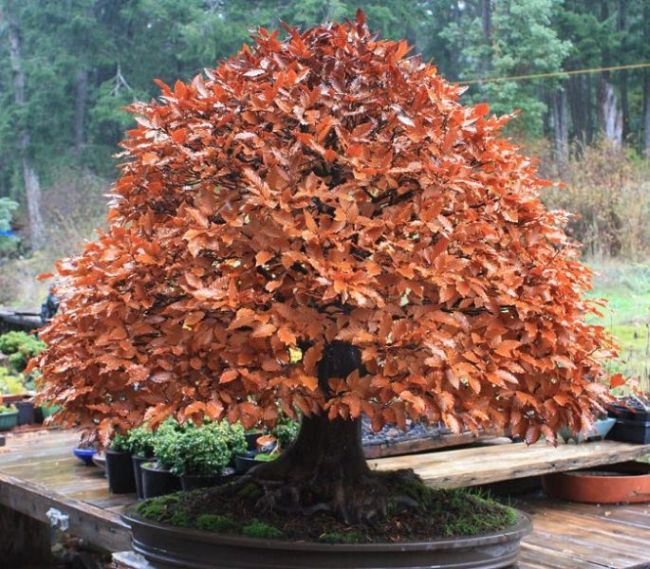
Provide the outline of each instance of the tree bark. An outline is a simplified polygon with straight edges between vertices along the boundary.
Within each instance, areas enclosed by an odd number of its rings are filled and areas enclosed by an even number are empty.
[[[643,98],[644,102],[644,153],[646,158],[650,161],[650,73],[646,68],[644,71],[644,94]]]
[[[556,160],[560,174],[564,174],[568,156],[569,135],[568,122],[568,109],[567,94],[565,88],[559,87],[552,97],[551,114],[553,123],[554,141]]]
[[[319,511],[328,511],[346,523],[372,520],[386,515],[391,497],[391,487],[401,480],[418,480],[413,471],[399,471],[391,473],[377,473],[370,470],[365,459],[361,443],[361,420],[337,418],[330,420],[325,412],[309,417],[303,417],[299,434],[294,444],[275,461],[258,466],[251,471],[251,476],[268,490],[259,506],[289,512],[313,513]],[[326,347],[318,370],[320,388],[329,395],[328,378],[345,378],[355,370],[363,371],[360,350],[346,342],[335,341]],[[402,498],[402,505],[415,507],[406,498]]]
[[[78,70],[76,78],[76,95],[75,108],[74,131],[75,155],[80,158],[85,142],[85,129],[86,111],[88,91],[88,73],[87,69],[83,68]]]
[[[5,14],[8,25],[8,33],[10,52],[10,60],[12,69],[15,105],[22,111],[20,118],[21,122],[18,135],[18,147],[22,168],[30,228],[30,238],[32,247],[37,249],[44,245],[44,231],[41,210],[41,189],[38,174],[33,165],[30,153],[31,139],[25,116],[26,98],[25,75],[22,62],[22,49],[20,29],[15,11],[12,2],[5,2]]]

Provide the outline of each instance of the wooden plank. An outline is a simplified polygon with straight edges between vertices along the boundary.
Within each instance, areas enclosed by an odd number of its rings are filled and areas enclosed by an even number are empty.
[[[371,467],[379,470],[412,469],[421,476],[427,485],[438,488],[454,488],[471,486],[555,472],[559,472],[635,459],[644,455],[650,453],[650,445],[639,445],[606,440],[581,444],[563,444],[553,447],[544,442],[529,446],[524,443],[451,450],[414,455],[377,459],[369,461]]]
[[[70,533],[74,534],[110,551],[122,551],[130,548],[130,531],[117,514],[99,508],[91,504],[84,502],[56,493],[43,486],[5,474],[0,473],[0,504],[43,522],[50,523],[46,514],[51,507],[69,516]]]
[[[51,537],[49,527],[27,515],[4,506],[0,504],[0,558],[3,569],[20,569],[37,564],[44,567],[49,565],[51,558]]]
[[[366,459],[374,459],[402,455],[421,453],[433,450],[460,446],[475,443],[479,443],[494,438],[500,434],[498,430],[494,429],[490,429],[478,436],[470,432],[458,434],[445,434],[433,437],[422,438],[370,445],[365,445],[363,449]]]

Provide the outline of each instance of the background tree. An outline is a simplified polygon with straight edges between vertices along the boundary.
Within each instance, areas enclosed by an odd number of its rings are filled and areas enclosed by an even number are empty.
[[[489,114],[487,105],[461,106],[458,91],[418,57],[410,57],[407,42],[375,41],[359,15],[354,23],[287,31],[286,41],[261,28],[253,49],[246,46],[234,57],[188,83],[163,84],[161,101],[134,105],[138,124],[123,144],[126,152],[110,213],[108,231],[75,258],[60,263],[62,306],[41,337],[50,345],[40,358],[47,400],[63,406],[62,421],[97,428],[104,443],[111,432],[148,420],[155,426],[172,413],[182,421],[227,418],[249,426],[276,421],[279,411],[304,415],[298,441],[281,459],[255,472],[258,478],[282,482],[273,498],[281,508],[327,507],[346,521],[371,518],[386,512],[385,478],[370,473],[360,448],[359,417],[365,412],[375,428],[407,420],[444,421],[455,431],[494,423],[534,443],[543,433],[551,442],[560,426],[586,430],[607,395],[599,360],[607,346],[602,327],[584,323],[593,306],[580,296],[590,285],[590,272],[576,260],[576,248],[560,229],[565,217],[546,211],[537,194],[547,183],[537,177],[529,161],[498,135],[505,121]]]

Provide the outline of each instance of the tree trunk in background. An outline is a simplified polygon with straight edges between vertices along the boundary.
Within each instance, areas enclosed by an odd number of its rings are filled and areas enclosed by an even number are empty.
[[[650,72],[645,68],[643,75],[643,148],[645,156],[650,161]]]
[[[482,64],[482,72],[483,76],[487,76],[491,67],[491,0],[481,0],[481,15],[483,39],[486,47],[486,52]]]
[[[560,86],[552,96],[551,114],[553,126],[555,155],[557,164],[560,171],[560,175],[564,175],[564,170],[567,162],[569,145],[568,110],[567,91]]]
[[[74,129],[74,136],[75,152],[78,158],[80,158],[85,142],[85,122],[88,91],[88,73],[87,69],[78,69],[76,80],[76,97],[75,106]]]
[[[599,89],[599,110],[601,117],[601,126],[604,136],[616,146],[620,147],[622,143],[623,117],[622,111],[619,109],[616,95],[613,86],[607,79],[603,77],[600,82]]]
[[[23,114],[20,118],[21,123],[19,127],[18,138],[18,147],[21,161],[30,228],[30,240],[33,248],[38,249],[44,245],[44,231],[41,210],[41,190],[39,178],[29,154],[31,142],[29,130],[26,124],[27,117]],[[26,102],[25,76],[22,63],[20,30],[12,2],[5,2],[5,14],[8,25],[8,32],[13,81],[15,103],[19,109],[24,110]]]
[[[625,139],[629,133],[629,113],[628,90],[628,79],[626,70],[619,71],[620,88],[620,92],[622,119],[622,139]],[[623,57],[627,53],[626,44],[626,23],[627,17],[626,13],[627,7],[627,0],[619,0],[618,5],[618,9],[617,30],[622,37],[622,50]]]

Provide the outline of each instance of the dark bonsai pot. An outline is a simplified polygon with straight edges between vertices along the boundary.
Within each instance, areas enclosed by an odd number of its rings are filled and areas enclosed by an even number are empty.
[[[229,569],[250,569],[256,567],[271,569],[329,568],[346,569],[422,569],[426,568],[491,569],[509,567],[516,563],[521,539],[532,530],[530,517],[520,511],[517,524],[508,529],[479,536],[437,539],[425,542],[400,543],[328,544],[260,539],[213,533],[164,525],[144,520],[131,510],[123,518],[131,527],[133,535],[133,549],[158,567],[174,568]]]
[[[128,452],[107,449],[105,454],[106,458],[106,470],[110,491],[117,494],[123,494],[135,492],[136,487],[134,474],[131,459],[131,454]]]
[[[269,462],[269,459],[264,460],[257,457],[263,454],[256,451],[249,450],[244,454],[236,455],[234,459],[234,465],[236,473],[240,475],[244,474],[254,467],[265,462]]]
[[[15,403],[15,407],[17,408],[19,415],[18,413],[17,425],[27,425],[32,424],[36,422],[35,417],[35,407],[33,402],[27,401],[20,401]]]
[[[261,430],[254,431],[245,433],[245,437],[247,445],[248,451],[252,451],[257,449],[257,439],[264,434]]]
[[[139,455],[133,455],[131,458],[132,462],[132,466],[135,479],[136,489],[136,494],[138,499],[144,499],[143,486],[143,481],[142,464],[148,462],[152,462],[152,457],[148,457]]]
[[[0,414],[0,431],[6,431],[10,430],[17,425],[18,417],[19,414],[17,410],[13,412],[5,413]]]
[[[215,486],[227,483],[231,481],[235,478],[235,470],[232,468],[225,468],[222,474],[214,475],[195,475],[185,474],[180,476],[181,487],[183,491],[188,491],[196,489]]]
[[[553,497],[576,502],[600,504],[631,503],[639,503],[650,502],[650,465],[639,462],[627,462],[590,469],[549,474],[542,477],[542,483],[545,493]]]
[[[156,462],[145,462],[141,464],[142,478],[142,491],[144,499],[165,495],[181,490],[181,485],[179,477],[175,475],[168,470],[163,468]]]

